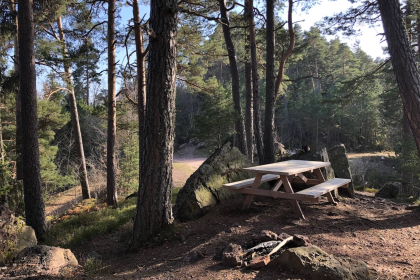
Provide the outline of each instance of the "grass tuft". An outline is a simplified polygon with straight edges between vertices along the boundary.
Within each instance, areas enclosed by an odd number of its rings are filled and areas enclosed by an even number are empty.
[[[61,219],[51,227],[47,234],[45,244],[53,246],[58,246],[66,248],[73,248],[82,244],[92,239],[96,236],[110,233],[115,231],[128,222],[134,217],[136,208],[136,198],[132,198],[121,202],[117,208],[107,207],[101,208],[97,206],[90,204],[85,211],[72,211],[72,215],[65,215],[66,219]]]

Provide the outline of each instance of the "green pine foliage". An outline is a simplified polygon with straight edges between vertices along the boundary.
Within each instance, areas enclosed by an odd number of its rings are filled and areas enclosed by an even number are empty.
[[[38,100],[38,111],[39,133],[40,164],[41,166],[41,177],[45,192],[48,193],[54,192],[58,188],[65,186],[72,186],[77,183],[74,174],[61,175],[55,161],[58,150],[58,146],[52,144],[54,140],[55,131],[63,127],[70,119],[69,113],[63,113],[63,108],[54,102],[46,100]]]

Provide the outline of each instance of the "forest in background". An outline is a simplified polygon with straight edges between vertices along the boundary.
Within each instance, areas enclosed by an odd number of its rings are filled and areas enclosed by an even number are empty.
[[[177,27],[177,59],[175,148],[195,137],[206,143],[209,153],[228,140],[238,145],[238,119],[245,118],[248,108],[238,115],[237,104],[246,109],[248,73],[247,64],[254,58],[257,62],[253,92],[257,86],[260,99],[259,115],[264,116],[266,111],[274,110],[274,141],[284,144],[287,149],[295,149],[308,144],[312,149],[344,143],[349,151],[361,152],[391,150],[397,153],[400,171],[409,170],[416,174],[419,169],[416,146],[403,115],[402,104],[390,59],[372,59],[356,45],[348,46],[339,39],[327,40],[324,35],[334,18],[329,18],[319,26],[303,32],[298,23],[291,25],[278,17],[274,18],[275,41],[274,56],[279,59],[291,49],[291,29],[293,33],[293,47],[284,62],[281,83],[271,108],[267,108],[266,89],[266,71],[270,60],[266,61],[267,23],[264,14],[266,7],[254,8],[255,32],[255,52],[253,58],[248,30],[246,6],[235,3],[224,3],[225,7],[233,5],[238,7],[226,11],[237,64],[240,99],[234,100],[231,54],[232,47],[227,47],[225,21],[217,19],[220,1],[208,2],[204,12],[195,2],[187,2],[179,8]],[[34,1],[35,59],[38,82],[38,126],[42,189],[44,198],[87,180],[92,185],[107,185],[107,134],[109,130],[109,91],[113,86],[116,105],[115,175],[119,195],[135,192],[139,185],[139,136],[142,132],[139,117],[144,100],[139,100],[139,92],[147,77],[149,36],[153,38],[153,30],[146,28],[147,21],[141,12],[137,11],[138,20],[118,23],[113,45],[119,54],[115,66],[116,81],[105,77],[110,56],[108,5],[101,1]],[[23,188],[19,168],[19,153],[21,141],[17,136],[17,96],[19,88],[16,45],[17,19],[16,7],[9,1],[1,1],[0,74],[1,104],[1,185],[0,196],[13,208],[23,213]],[[406,9],[406,26],[413,43],[419,38],[410,10]],[[72,121],[75,110],[73,96],[77,105],[78,129]],[[286,9],[288,3],[275,3],[275,10]],[[118,3],[116,10],[117,23],[122,4]],[[80,161],[80,146],[85,158],[85,164]],[[262,116],[261,127],[270,127]],[[144,76],[143,82],[138,83],[139,76]],[[138,1],[128,3],[134,8]],[[77,142],[78,134],[84,143]],[[279,61],[275,61],[275,69],[279,67]],[[139,67],[140,59],[145,63]]]

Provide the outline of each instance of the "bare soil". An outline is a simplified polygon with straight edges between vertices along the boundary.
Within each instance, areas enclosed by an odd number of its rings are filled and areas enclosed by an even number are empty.
[[[224,267],[221,262],[222,251],[231,242],[246,246],[251,240],[251,235],[265,229],[278,233],[299,234],[307,236],[313,244],[336,256],[352,258],[363,261],[370,267],[377,271],[378,279],[420,279],[420,224],[418,210],[406,210],[404,205],[381,199],[375,199],[371,194],[358,192],[356,199],[346,199],[334,207],[325,201],[319,204],[302,203],[302,209],[308,220],[294,220],[291,204],[286,200],[257,197],[249,210],[241,211],[243,198],[227,201],[215,207],[205,216],[197,220],[184,223],[176,223],[174,231],[156,236],[154,241],[142,248],[135,254],[124,254],[130,234],[131,225],[116,233],[98,238],[77,248],[74,252],[82,260],[93,250],[101,255],[108,272],[104,275],[97,275],[98,279],[277,279],[306,279],[305,276],[293,274],[273,265],[257,270]],[[205,257],[199,260],[193,261],[190,256],[193,251],[200,251]],[[80,274],[80,278],[86,277]]]
[[[302,210],[308,220],[294,220],[293,210],[289,201],[262,197],[256,197],[249,210],[241,211],[244,197],[224,202],[211,209],[209,213],[198,220],[182,223],[175,222],[173,228],[156,236],[150,243],[139,249],[138,253],[126,255],[125,250],[130,237],[132,226],[131,222],[117,232],[99,237],[86,244],[82,244],[73,251],[82,265],[93,250],[102,256],[103,269],[94,273],[83,272],[76,277],[80,279],[92,278],[99,279],[201,279],[205,280],[226,279],[307,279],[305,276],[290,272],[271,263],[267,267],[257,270],[223,267],[221,259],[223,249],[230,243],[236,243],[246,247],[251,240],[251,235],[265,229],[278,233],[299,234],[307,236],[313,244],[336,256],[355,259],[363,261],[371,268],[376,270],[378,279],[420,279],[420,210],[406,210],[406,205],[374,197],[371,193],[356,192],[356,199],[344,199],[336,206],[331,205],[325,200],[318,204],[302,203]],[[197,160],[192,157],[176,158],[174,162],[189,163],[191,168],[197,168],[202,159]],[[197,252],[201,252],[203,258],[195,258]]]

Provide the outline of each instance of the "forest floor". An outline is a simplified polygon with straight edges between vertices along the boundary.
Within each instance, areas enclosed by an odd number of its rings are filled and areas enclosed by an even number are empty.
[[[335,207],[323,200],[320,204],[302,203],[302,210],[308,220],[294,220],[292,207],[287,200],[256,197],[251,207],[245,211],[241,210],[243,198],[226,201],[211,209],[209,213],[198,220],[182,223],[175,223],[171,229],[155,237],[151,242],[134,254],[125,254],[133,222],[129,222],[113,233],[99,236],[72,249],[84,269],[74,278],[83,279],[89,278],[102,279],[244,279],[306,279],[304,276],[289,272],[278,266],[270,265],[258,270],[243,268],[230,268],[222,265],[221,256],[224,248],[230,243],[245,245],[251,241],[251,235],[265,229],[278,233],[299,234],[307,236],[311,243],[336,256],[364,261],[369,267],[376,270],[378,279],[420,279],[420,223],[418,210],[407,210],[405,204],[374,197],[372,193],[356,192],[356,199],[344,199]],[[174,158],[174,183],[181,186],[192,172],[201,164],[204,159],[188,155]],[[87,256],[94,251],[102,257],[95,265],[87,264]],[[363,157],[349,154],[350,160]],[[377,156],[377,154],[363,156]]]

